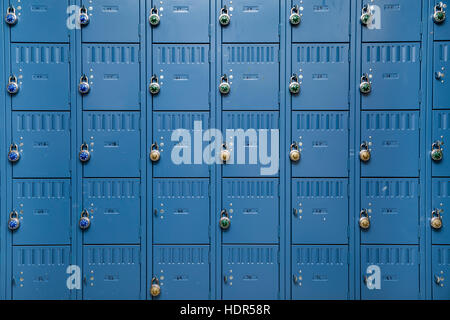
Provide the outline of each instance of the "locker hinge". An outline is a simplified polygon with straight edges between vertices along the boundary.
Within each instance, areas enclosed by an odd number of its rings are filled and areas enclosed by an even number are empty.
[[[347,264],[350,265],[350,251],[348,251],[347,254]]]
[[[277,255],[277,262],[279,265],[280,261],[280,253],[278,250]]]
[[[422,90],[419,90],[418,95],[419,104],[422,104]]]
[[[279,48],[278,51],[278,62],[281,62],[281,52]]]
[[[140,64],[142,59],[141,56],[141,51],[142,53],[141,49],[139,49],[138,54],[138,61]]]
[[[350,185],[351,184],[347,183],[347,197],[350,198]]]
[[[210,107],[211,105],[211,92],[209,92],[208,95],[208,103]]]
[[[209,225],[208,230],[208,236],[210,240],[211,238],[211,228]]]
[[[278,238],[280,241],[280,235],[281,233],[280,226],[278,226]]]
[[[212,35],[212,28],[213,28],[212,24],[209,24],[208,27],[208,35],[210,39]]]
[[[282,26],[280,23],[278,26],[278,36],[280,37],[281,36],[281,32]]]
[[[211,253],[209,250],[208,255],[208,264],[212,263],[211,262]]]
[[[278,92],[278,103],[280,106],[281,100],[281,92]]]
[[[347,226],[347,237],[349,240],[350,236],[350,226]]]
[[[211,63],[212,61],[211,50],[209,50],[208,53],[208,62]]]
[[[422,57],[423,53],[422,52],[422,47],[419,51],[419,61],[422,62]]]

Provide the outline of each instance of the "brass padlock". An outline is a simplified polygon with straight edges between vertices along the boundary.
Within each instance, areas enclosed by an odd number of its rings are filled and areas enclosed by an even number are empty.
[[[225,163],[230,160],[231,155],[230,151],[229,151],[227,146],[224,142],[224,144],[222,144],[222,148],[223,148],[220,153],[220,159]]]
[[[360,150],[359,155],[361,161],[366,162],[370,160],[371,156],[371,154],[368,143],[367,142],[363,142],[360,146]]]
[[[160,157],[161,153],[160,155],[159,147],[157,143],[158,142],[156,142],[151,145],[151,149],[149,157],[152,162],[156,162],[159,161]]]
[[[300,85],[298,78],[299,77],[295,74],[293,74],[290,79],[289,88],[289,90],[291,94],[297,94],[299,93],[301,88]]]
[[[222,210],[220,214],[220,216],[219,225],[221,229],[225,230],[229,228],[231,224],[231,220],[230,220],[228,212],[226,210]]]
[[[441,161],[443,157],[443,150],[442,148],[443,142],[439,141],[435,141],[432,145],[432,149],[430,154],[433,161]]]
[[[158,10],[156,6],[152,7],[154,8],[151,8],[150,14],[148,19],[151,26],[157,26],[160,22],[160,17],[158,13]]]
[[[291,24],[292,25],[296,25],[300,24],[301,20],[301,17],[299,13],[299,9],[298,5],[293,6],[291,9],[289,20]]]
[[[298,144],[295,142],[293,142],[290,147],[290,151],[289,156],[291,161],[296,162],[300,160],[301,156],[301,155]]]
[[[230,15],[228,13],[228,9],[226,5],[222,8],[221,7],[219,18],[219,22],[222,26],[226,26],[230,23],[231,19]]]
[[[437,209],[434,209],[432,212],[432,216],[430,222],[430,224],[432,228],[437,230],[442,228],[443,224],[442,222],[442,218],[440,214],[441,210]]]
[[[151,281],[151,285],[150,292],[151,296],[155,297],[159,296],[161,292],[161,288],[159,283],[159,279],[157,277],[153,277]]]
[[[153,95],[155,95],[159,93],[161,88],[159,83],[158,81],[158,77],[156,75],[152,75],[149,86],[149,92]]]
[[[370,24],[371,23],[373,19],[373,15],[369,4],[365,4],[362,8],[362,11],[360,19],[361,23],[366,26]]]
[[[360,92],[363,94],[369,94],[371,91],[371,83],[369,79],[369,77],[367,73],[366,73],[362,75],[359,88],[360,88]]]
[[[439,24],[445,21],[446,17],[446,13],[444,9],[445,6],[443,2],[439,2],[436,6],[435,4],[434,10],[433,19],[435,23]]]
[[[226,74],[225,74],[221,77],[221,81],[219,85],[219,90],[222,95],[226,95],[230,93],[231,87],[228,81],[228,78]]]
[[[360,216],[359,223],[360,228],[365,230],[369,228],[370,226],[370,219],[368,213],[366,209],[362,209],[360,212]]]

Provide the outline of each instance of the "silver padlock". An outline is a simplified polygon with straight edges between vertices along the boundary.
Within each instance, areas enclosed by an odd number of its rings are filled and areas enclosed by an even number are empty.
[[[434,10],[433,19],[436,24],[439,24],[444,22],[446,18],[446,13],[444,9],[445,6],[443,2],[440,2],[434,6]]]
[[[298,5],[296,5],[291,8],[289,20],[291,25],[299,25],[301,21],[301,16],[299,13],[299,9]]]
[[[20,223],[19,216],[17,211],[14,210],[10,213],[8,223],[8,228],[12,231],[16,230],[20,227]]]
[[[148,88],[150,93],[153,95],[155,95],[159,93],[161,88],[159,82],[158,83],[158,78],[156,75],[152,75],[151,79],[150,80],[149,88]]]
[[[369,94],[371,91],[371,83],[369,77],[367,73],[363,74],[360,81],[360,84],[359,88],[361,93],[364,94]]]
[[[81,215],[79,221],[79,227],[83,230],[87,229],[90,227],[91,221],[90,219],[88,210],[84,209],[81,213]]]
[[[89,20],[90,20],[87,8],[83,5],[79,10],[78,21],[81,26],[85,26],[85,25],[89,24]]]
[[[228,81],[228,78],[226,74],[225,74],[223,75],[222,75],[220,84],[219,85],[219,91],[222,95],[226,95],[230,93],[231,89],[231,87]]]
[[[431,227],[436,230],[438,230],[442,228],[443,224],[441,214],[440,215],[441,210],[438,209],[434,209],[432,212],[432,216],[430,222]]]
[[[369,229],[371,222],[370,223],[370,218],[366,209],[362,209],[360,212],[360,216],[359,223],[360,228],[365,230]]]
[[[373,15],[369,4],[365,4],[362,8],[362,11],[360,19],[361,23],[366,26],[370,24],[371,23],[373,19]]]
[[[289,154],[290,160],[294,162],[298,162],[300,160],[301,156],[301,154],[297,142],[293,142],[290,147],[290,152]]]
[[[90,86],[88,77],[86,75],[82,75],[80,78],[80,80],[78,86],[78,90],[82,95],[87,94],[90,90]]]
[[[222,9],[221,7],[219,18],[219,22],[222,26],[226,26],[230,24],[231,19],[230,15],[229,15],[227,6],[225,5]]]
[[[5,17],[5,22],[9,25],[14,25],[17,23],[18,19],[17,15],[16,14],[15,9],[13,6],[9,6],[7,9]]]
[[[231,224],[231,220],[230,220],[228,212],[226,210],[222,210],[220,214],[220,216],[219,225],[221,229],[225,230],[229,228]]]
[[[291,94],[297,94],[299,93],[301,88],[300,85],[298,78],[299,77],[295,74],[293,74],[290,79],[289,88],[289,90]]]
[[[156,6],[152,7],[154,8],[151,8],[150,14],[148,19],[151,26],[157,26],[160,22],[160,18],[158,10]]]
[[[91,156],[89,149],[89,147],[87,143],[83,143],[80,147],[79,155],[79,159],[81,162],[85,162],[89,161],[89,160]]]
[[[152,162],[156,162],[159,161],[161,155],[159,150],[159,146],[158,146],[157,142],[156,142],[151,145],[151,149],[150,152],[149,157]]]
[[[13,142],[10,146],[8,154],[8,160],[13,163],[18,161],[20,158],[20,154],[18,150],[18,145],[14,143]]]
[[[8,79],[8,81],[7,88],[6,88],[8,93],[11,94],[15,94],[19,91],[19,87],[17,79],[15,75],[11,75]]]
[[[443,142],[439,141],[435,141],[432,145],[432,151],[431,149],[430,155],[433,161],[437,162],[442,160],[443,158],[443,147],[442,149]]]

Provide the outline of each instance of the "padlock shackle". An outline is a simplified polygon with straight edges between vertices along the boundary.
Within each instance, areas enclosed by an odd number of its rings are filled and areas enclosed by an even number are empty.
[[[156,6],[156,5],[152,7],[150,11],[150,14],[158,14],[158,10]]]
[[[299,11],[299,8],[297,4],[292,7],[290,12],[292,13],[290,14],[297,13],[298,15]]]
[[[158,81],[158,78],[156,74],[153,74],[150,80],[152,84],[153,83],[158,83],[159,79]]]
[[[441,218],[440,211],[442,210],[438,209],[434,209],[433,211],[432,209],[432,218],[436,216],[436,217]]]
[[[149,150],[158,150],[159,148],[159,147],[156,141],[151,145],[151,149]]]
[[[10,75],[8,79],[8,82],[11,83],[16,83],[17,85],[17,77],[13,74],[14,75]]]
[[[16,210],[12,210],[9,215],[10,220],[11,219],[20,217],[19,216],[19,215],[17,211]]]
[[[15,7],[12,5],[10,5],[7,9],[7,13],[10,13],[15,14]]]
[[[294,74],[291,75],[290,79],[290,83],[297,82],[298,82],[298,75],[294,73]]]
[[[155,284],[159,285],[159,280],[155,275],[151,280],[151,285]]]
[[[440,141],[435,141],[434,143],[433,141],[432,148],[432,149],[436,149],[441,150],[442,148],[442,144],[444,144]]]
[[[17,144],[13,142],[14,143],[10,144],[10,151],[14,151],[12,150],[17,151],[18,149],[18,145]]]
[[[290,150],[292,151],[294,147],[298,152],[299,148],[298,143],[294,141],[290,146]]]
[[[363,73],[361,77],[361,83],[364,82],[370,82],[369,77],[369,76],[367,73]]]
[[[221,77],[221,82],[225,82],[228,83],[228,78],[227,74],[223,74]]]
[[[79,12],[85,14],[87,14],[88,10],[87,9],[83,4],[80,8]]]
[[[85,217],[89,217],[89,213],[87,209],[83,209],[81,213],[81,218]]]
[[[227,5],[225,5],[220,9],[220,13],[223,14],[228,14],[228,10]]]
[[[363,141],[360,146],[360,151],[364,150],[368,150],[369,149],[369,145],[368,145],[367,141]]]
[[[80,78],[80,83],[84,82],[88,83],[89,80],[86,74],[83,74]]]
[[[85,142],[83,142],[80,147],[80,150],[88,150],[89,148],[88,144]]]
[[[229,218],[229,215],[226,209],[222,209],[224,210],[221,210],[220,215],[220,217],[227,216],[225,217]]]
[[[444,11],[444,4],[442,1],[438,3],[434,6],[434,12],[437,13],[435,12],[440,12]]]
[[[368,209],[362,209],[360,212],[360,218],[364,217],[362,216],[369,217],[367,210]]]

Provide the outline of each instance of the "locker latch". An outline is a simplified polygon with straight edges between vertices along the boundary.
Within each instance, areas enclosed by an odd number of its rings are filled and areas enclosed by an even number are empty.
[[[89,17],[87,8],[83,5],[80,9],[79,11],[79,15],[78,20],[80,25],[83,26],[87,25],[89,22]]]
[[[10,146],[8,154],[8,160],[11,162],[17,162],[20,158],[20,154],[18,150],[18,145],[14,143],[13,142]]]
[[[291,8],[291,10],[289,20],[292,26],[293,25],[299,25],[301,21],[301,16],[299,13],[299,9],[298,5],[296,5]]]
[[[360,228],[366,230],[370,227],[371,222],[370,221],[369,215],[367,209],[363,209],[360,211],[360,215],[359,224]]]
[[[221,229],[225,230],[229,228],[231,224],[231,220],[230,220],[228,212],[225,209],[221,211],[220,216],[219,225]]]
[[[229,25],[231,19],[229,13],[228,14],[228,9],[226,5],[225,4],[223,8],[221,8],[219,18],[219,22],[222,26],[226,26]]]
[[[300,85],[297,74],[294,74],[290,77],[289,90],[291,94],[298,94],[300,91]]]
[[[371,23],[373,19],[373,15],[369,4],[365,4],[362,8],[362,11],[360,19],[361,23],[366,26],[370,24]]]
[[[441,161],[443,157],[443,150],[442,145],[445,144],[441,141],[435,141],[432,145],[432,149],[430,154],[433,161]]]
[[[79,159],[81,162],[85,162],[89,161],[89,160],[91,156],[89,149],[89,148],[88,144],[84,142],[80,147],[79,155]]]
[[[91,223],[90,216],[89,218],[89,213],[87,209],[83,209],[81,213],[79,221],[79,225],[80,229],[84,230],[89,228],[89,227]]]
[[[17,78],[15,75],[11,75],[8,79],[7,90],[7,92],[11,94],[15,94],[19,91],[19,87],[18,83]]]
[[[160,18],[157,7],[155,5],[151,10],[150,12],[149,19],[148,18],[150,25],[155,26],[157,26],[160,22]]]
[[[160,283],[158,278],[156,276],[152,278],[151,283],[150,292],[151,296],[156,297],[160,295],[161,291]]]
[[[369,94],[371,91],[371,83],[369,79],[369,77],[367,73],[366,73],[361,76],[360,87],[360,92],[363,94]]]
[[[219,85],[219,92],[223,95],[227,95],[231,91],[231,87],[226,74],[222,75],[220,84]]]
[[[159,83],[158,81],[158,77],[156,75],[152,75],[151,80],[150,78],[149,91],[152,95],[155,95],[159,93],[161,88]]]
[[[440,2],[434,6],[434,10],[433,19],[435,23],[439,24],[445,21],[446,17],[446,13],[444,9],[447,6],[442,2]]]
[[[15,12],[15,8],[13,6],[9,6],[6,11],[5,20],[5,22],[9,25],[13,25],[17,23],[18,19],[18,18]]]
[[[18,213],[16,210],[12,210],[14,211],[10,212],[8,223],[8,228],[12,231],[17,230],[20,226],[20,222]]]
[[[300,161],[301,155],[298,144],[297,142],[293,142],[290,147],[290,151],[289,156],[291,161],[296,162]]]
[[[152,162],[156,162],[159,161],[161,155],[159,149],[159,147],[156,141],[151,145],[151,149],[150,152],[149,157]]]
[[[360,148],[359,156],[361,161],[365,162],[369,161],[371,157],[371,153],[370,151],[368,142],[365,141],[361,143]]]
[[[431,227],[436,230],[438,230],[442,228],[443,224],[442,220],[441,213],[442,210],[438,209],[434,209],[432,212],[432,216],[430,222]]]
[[[81,94],[87,94],[90,90],[90,86],[88,78],[84,73],[80,78],[79,84],[78,85],[78,89]]]

